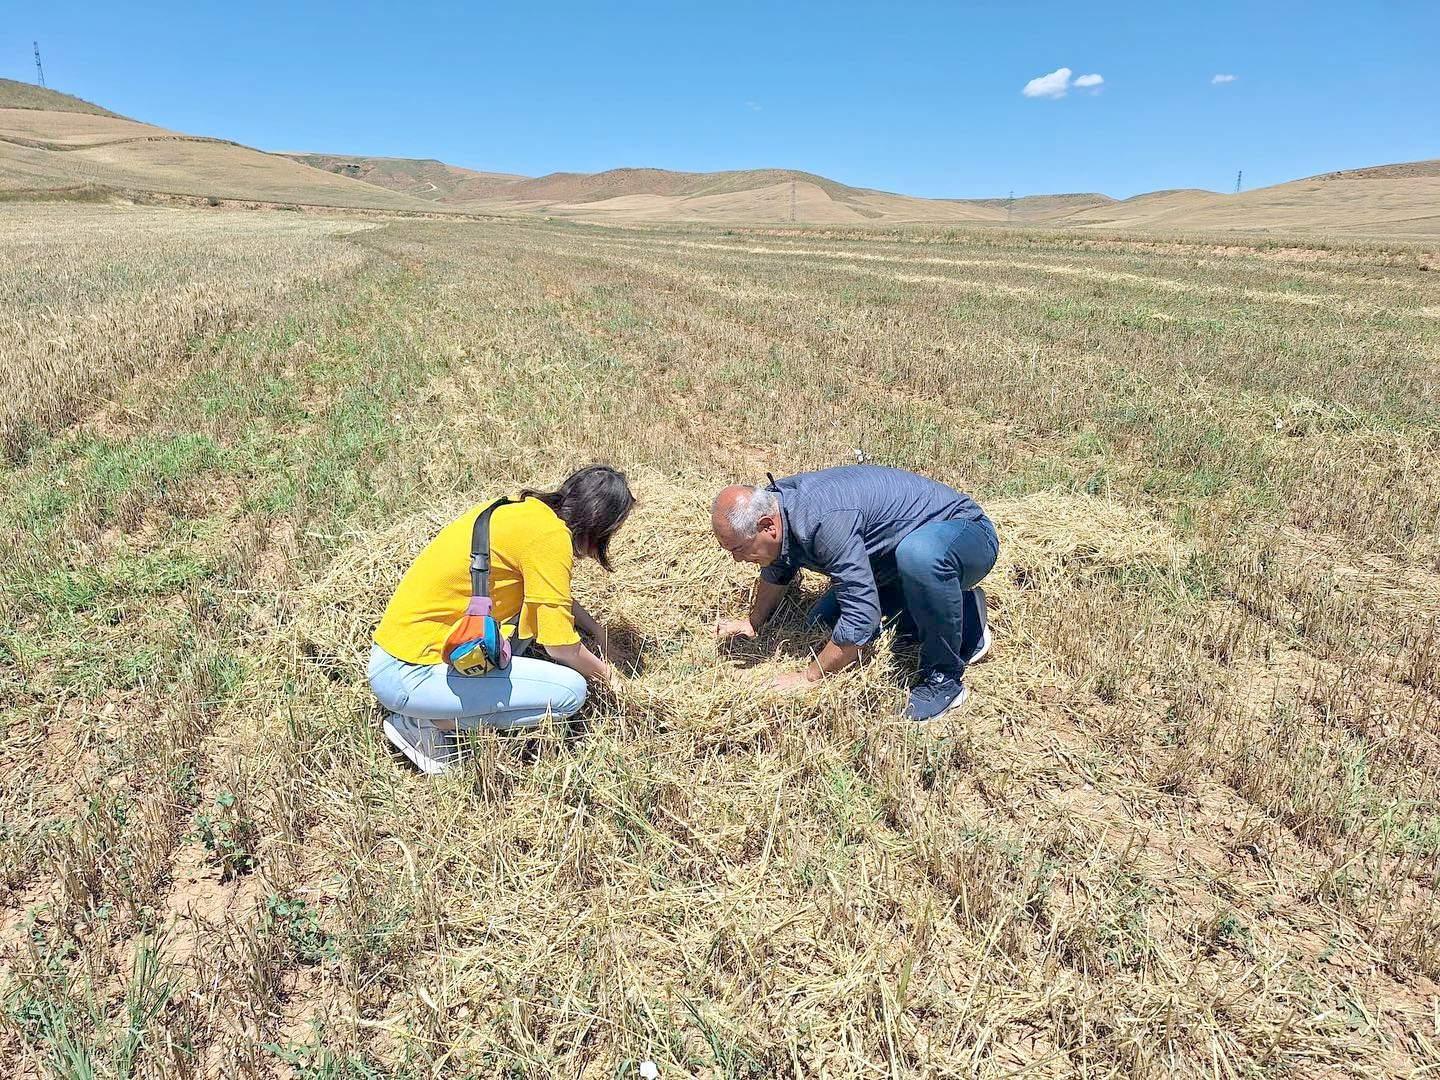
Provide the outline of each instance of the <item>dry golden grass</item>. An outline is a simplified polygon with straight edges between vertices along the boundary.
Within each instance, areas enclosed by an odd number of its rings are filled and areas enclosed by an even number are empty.
[[[355,267],[359,253],[328,241],[369,226],[288,215],[209,215],[203,212],[0,204],[0,244],[7,254],[0,289],[0,452],[13,461],[34,437],[47,434],[73,421],[96,393],[149,368],[161,367],[188,348],[197,335],[215,334],[269,307],[300,279],[339,277]]]
[[[40,86],[8,79],[0,79],[0,109],[24,108],[56,112],[78,112],[104,116],[117,116],[109,111],[82,99]]]
[[[1439,1068],[1440,508],[1437,290],[1426,249],[1230,247],[1061,235],[603,229],[534,223],[392,224],[337,238],[283,227],[293,216],[185,215],[89,208],[66,261],[38,262],[16,224],[0,240],[27,272],[5,307],[80,312],[101,267],[136,264],[158,283],[192,274],[183,233],[234,221],[238,245],[269,235],[265,266],[287,282],[228,324],[115,373],[102,406],[28,447],[0,484],[6,720],[0,796],[0,1053],[18,1076],[632,1076],[647,1058],[666,1076],[1423,1076]],[[460,506],[598,457],[629,468],[641,500],[610,577],[587,572],[576,591],[614,624],[630,676],[573,730],[475,739],[467,768],[435,782],[411,774],[386,752],[362,675],[368,631],[409,557]],[[867,664],[804,700],[769,698],[758,683],[815,646],[790,609],[775,632],[736,652],[718,652],[707,632],[717,613],[741,610],[752,573],[728,565],[707,535],[705,504],[722,482],[852,460],[854,448],[973,490],[999,523],[1003,556],[988,586],[998,645],[965,712],[921,732],[897,719],[907,661],[883,642]],[[135,333],[169,341],[164,308],[135,306]]]
[[[1440,180],[1432,161],[1344,171],[1232,195],[1193,190],[1155,192],[1120,201],[1092,194],[1034,196],[1011,201],[991,199],[926,199],[853,187],[809,173],[778,169],[700,173],[634,168],[591,174],[557,173],[537,179],[475,172],[435,162],[303,154],[270,154],[221,140],[185,135],[115,116],[81,101],[0,80],[0,192],[14,193],[96,187],[129,193],[152,193],[274,203],[423,212],[445,206],[478,213],[533,214],[613,224],[675,221],[724,224],[899,225],[1045,224],[1077,229],[1121,229],[1169,234],[1280,233],[1286,235],[1390,237],[1426,241],[1440,233]]]
[[[287,155],[307,165],[359,179],[430,202],[446,204],[464,204],[488,197],[498,189],[526,178],[520,175],[480,171],[449,165],[433,159],[414,159],[309,153]]]
[[[42,111],[31,108],[0,108],[0,140],[42,147],[66,149],[100,145],[113,142],[144,139],[190,139],[194,138],[155,126],[118,117],[75,112],[58,112]]]
[[[886,193],[851,190],[844,198],[837,198],[819,184],[804,182],[784,182],[717,194],[687,195],[635,194],[588,202],[540,202],[511,197],[508,188],[499,190],[489,201],[473,204],[501,209],[511,206],[552,215],[592,221],[687,221],[747,224],[797,221],[809,224],[860,224],[879,220],[888,224],[908,222],[954,223],[1003,222],[1005,213],[964,201],[930,200]]]
[[[1164,232],[1216,233],[1231,230],[1258,233],[1382,236],[1431,240],[1440,234],[1440,175],[1421,162],[1308,178],[1232,195],[1201,191],[1155,192],[1055,219],[1050,223],[1066,227],[1092,226]]]
[[[190,136],[117,117],[73,112],[0,107],[0,191],[43,191],[91,185],[133,193],[150,192],[266,202],[432,212],[436,207],[426,201],[309,166],[281,154],[271,154],[220,140]]]

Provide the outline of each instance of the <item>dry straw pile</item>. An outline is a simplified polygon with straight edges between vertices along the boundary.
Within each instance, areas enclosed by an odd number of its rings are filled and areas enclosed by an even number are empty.
[[[1440,1068],[1440,659],[1435,287],[1418,247],[1184,243],[1020,233],[614,230],[532,221],[374,225],[339,242],[305,215],[0,206],[0,305],[22,330],[0,338],[0,432],[16,462],[0,480],[0,713],[0,1060],[19,1077],[631,1077],[648,1058],[667,1076],[1419,1076]],[[626,677],[570,728],[474,739],[466,768],[432,782],[389,754],[363,675],[370,630],[410,557],[468,501],[547,481],[590,459],[630,470],[642,499],[608,576],[587,567],[576,594],[611,624]],[[756,570],[730,564],[708,535],[708,498],[725,480],[831,465],[853,449],[973,490],[996,518],[1004,549],[987,587],[999,642],[965,710],[921,731],[898,718],[912,661],[883,640],[866,665],[803,697],[772,697],[766,675],[800,666],[820,640],[799,619],[813,579],[761,640],[718,650],[712,622],[743,610]]]
[[[636,485],[641,507],[620,541],[614,577],[589,574],[576,591],[612,624],[631,673],[613,694],[598,693],[582,728],[518,737],[475,736],[468,768],[432,784],[385,762],[362,677],[369,633],[408,558],[463,504],[441,507],[375,535],[356,536],[328,576],[294,597],[290,677],[314,670],[334,724],[296,769],[319,817],[301,863],[325,862],[337,883],[336,912],[380,906],[411,915],[364,974],[358,997],[391,979],[422,987],[389,1002],[384,1032],[481,1072],[505,1062],[554,1074],[609,1075],[617,1063],[647,1057],[701,1075],[862,1074],[877,1062],[950,1074],[1034,1058],[1034,1047],[993,1045],[1023,1018],[1092,1026],[1082,979],[1049,976],[1036,955],[1017,971],[1018,956],[1055,950],[1060,926],[1078,929],[1089,916],[1055,881],[1047,852],[1061,837],[1024,836],[984,804],[1005,794],[972,790],[961,778],[978,747],[974,731],[1025,723],[1066,680],[1036,653],[1033,595],[1085,589],[1088,577],[1124,568],[1171,574],[1185,555],[1162,524],[1098,499],[1050,494],[993,503],[1003,555],[988,585],[998,658],[971,674],[978,704],[925,731],[898,719],[905,666],[882,644],[870,662],[807,698],[776,698],[760,687],[764,674],[819,645],[792,616],[752,649],[718,652],[710,630],[717,614],[741,609],[754,569],[733,567],[708,534],[708,499],[718,483],[641,476]],[[236,737],[261,755],[249,763],[258,781],[282,772],[288,732],[306,720],[289,714]],[[1156,1047],[1134,1047],[1139,1061],[1189,1038],[1177,1030]],[[332,1001],[331,1027],[356,1023],[343,1004]],[[1167,1012],[1174,1006],[1141,992],[1145,1009]],[[428,974],[404,974],[423,949]]]

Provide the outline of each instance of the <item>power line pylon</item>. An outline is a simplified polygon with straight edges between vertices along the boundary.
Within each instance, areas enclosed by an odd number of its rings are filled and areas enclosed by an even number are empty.
[[[1243,173],[1243,169],[1237,172],[1235,184],[1235,194],[1239,194],[1241,190]]]
[[[38,42],[33,42],[35,64],[37,72],[37,81],[39,86],[45,89],[46,85]]]

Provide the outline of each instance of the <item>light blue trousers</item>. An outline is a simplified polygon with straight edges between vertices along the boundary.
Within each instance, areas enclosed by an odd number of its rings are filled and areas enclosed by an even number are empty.
[[[435,721],[454,721],[461,727],[523,728],[536,725],[547,715],[567,718],[579,710],[586,698],[586,681],[578,672],[558,664],[529,657],[515,657],[507,669],[476,677],[459,676],[446,664],[420,665],[402,662],[374,644],[367,671],[370,686],[384,708],[403,715]]]

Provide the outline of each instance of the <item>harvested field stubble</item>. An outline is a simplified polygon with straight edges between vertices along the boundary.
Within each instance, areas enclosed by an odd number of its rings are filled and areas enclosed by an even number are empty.
[[[262,215],[222,217],[152,210],[16,204],[0,207],[0,243],[8,256],[0,290],[0,448],[13,461],[34,437],[46,435],[77,419],[96,391],[176,359],[196,336],[219,333],[269,306],[302,279],[341,276],[358,266],[358,252],[326,241],[365,226],[310,219],[272,219]]]
[[[1437,287],[1411,263],[1355,245],[1297,268],[1257,247],[1217,251],[992,234],[874,237],[596,229],[517,224],[386,226],[344,240],[276,233],[269,259],[290,266],[316,243],[348,276],[278,293],[229,328],[118,376],[98,414],[34,442],[0,487],[7,552],[3,878],[4,1007],[0,1051],[26,1075],[104,1075],[632,1075],[647,1057],[667,1076],[1421,1075],[1438,1067],[1440,731],[1435,363]],[[362,675],[369,630],[407,562],[438,526],[480,497],[550,480],[591,457],[630,469],[641,504],[616,546],[617,573],[584,572],[576,593],[613,624],[627,678],[595,696],[581,728],[474,738],[466,768],[432,782],[401,769],[386,752]],[[868,664],[802,699],[774,699],[759,684],[819,644],[798,619],[813,579],[760,640],[717,651],[708,627],[742,608],[754,570],[730,566],[708,536],[707,499],[721,483],[851,460],[855,450],[968,487],[998,521],[1003,556],[987,586],[998,643],[966,711],[920,732],[896,718],[911,660],[882,641]]]

